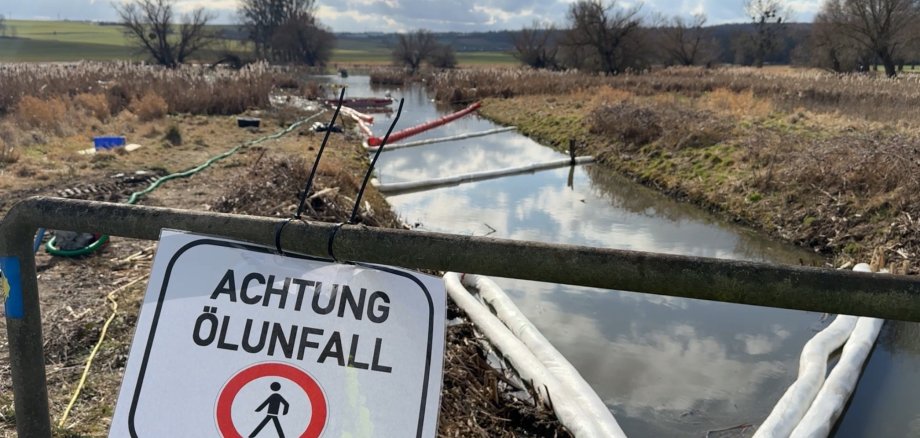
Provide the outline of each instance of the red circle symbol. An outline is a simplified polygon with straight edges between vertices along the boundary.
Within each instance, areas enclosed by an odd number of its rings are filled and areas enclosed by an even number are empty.
[[[310,403],[312,412],[310,420],[304,432],[298,436],[302,438],[318,438],[324,429],[327,418],[327,403],[321,387],[310,375],[300,369],[293,366],[281,363],[262,363],[247,368],[234,375],[225,385],[218,398],[216,409],[216,417],[218,428],[222,436],[226,438],[243,438],[233,423],[231,412],[233,401],[244,386],[256,379],[264,377],[280,377],[291,381],[297,384],[307,396]]]

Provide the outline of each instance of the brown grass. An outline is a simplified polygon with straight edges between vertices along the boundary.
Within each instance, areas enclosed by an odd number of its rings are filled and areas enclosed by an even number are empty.
[[[749,89],[736,92],[726,88],[718,88],[710,92],[705,93],[698,99],[701,108],[715,113],[732,116],[738,118],[761,118],[769,116],[774,109],[770,98],[759,98],[754,96],[753,90]]]
[[[80,93],[74,97],[74,102],[77,107],[83,109],[90,115],[100,121],[103,122],[107,121],[112,114],[106,95],[99,93]]]
[[[781,77],[755,72],[713,72],[676,70],[640,77],[572,79],[576,85],[591,80],[613,82],[568,92],[526,95],[511,99],[487,99],[483,114],[559,148],[573,138],[585,144],[585,153],[596,155],[604,165],[675,196],[689,200],[818,251],[848,261],[868,261],[878,247],[901,272],[920,273],[920,175],[920,116],[906,109],[910,81],[867,81],[854,77],[831,78],[821,75],[811,78],[786,71]],[[902,111],[886,123],[871,122],[874,102],[887,102],[888,109],[898,108]],[[831,92],[840,93],[840,102],[850,102],[858,96],[869,96],[866,104],[833,106],[833,111],[825,111],[823,100]],[[735,79],[707,90],[705,84],[720,76]],[[812,95],[789,92],[808,83],[816,87]],[[840,90],[820,88],[836,80]],[[759,95],[772,87],[771,95]]]
[[[14,117],[17,122],[24,127],[41,129],[51,131],[59,132],[67,116],[67,107],[63,100],[57,97],[45,99],[38,98],[31,96],[24,96],[16,107]]]
[[[0,167],[3,167],[8,164],[14,163],[18,161],[20,157],[18,151],[14,148],[12,144],[8,144],[0,137]]]
[[[424,78],[425,84],[439,101],[462,103],[492,97],[506,98],[533,95],[556,95],[599,90],[606,86],[640,96],[657,96],[674,93],[689,97],[699,97],[711,92],[715,103],[726,97],[735,112],[742,113],[744,99],[758,105],[749,112],[760,115],[776,110],[791,111],[799,107],[810,111],[839,114],[860,119],[886,122],[898,119],[920,129],[920,112],[913,110],[920,99],[920,76],[905,76],[894,79],[886,79],[865,75],[837,75],[811,70],[728,68],[708,69],[692,67],[674,67],[647,74],[627,74],[611,77],[589,75],[576,72],[556,72],[526,69],[484,69],[429,72]]]
[[[57,98],[66,99],[83,94],[106,94],[110,115],[116,115],[133,101],[153,91],[166,101],[170,111],[181,113],[236,115],[250,108],[263,108],[269,106],[269,94],[280,85],[286,86],[286,91],[313,98],[322,91],[314,82],[301,80],[300,72],[294,69],[272,67],[266,64],[251,64],[239,70],[221,68],[211,69],[198,66],[188,66],[173,70],[127,63],[82,63],[77,65],[21,64],[0,65],[0,83],[5,91],[0,94],[0,116],[13,111],[26,95],[41,99]],[[99,106],[94,104],[93,111],[97,117],[100,113],[95,111]]]
[[[154,91],[147,91],[144,95],[131,102],[129,109],[138,117],[140,121],[149,121],[159,119],[163,117],[167,114],[169,108],[167,102]]]

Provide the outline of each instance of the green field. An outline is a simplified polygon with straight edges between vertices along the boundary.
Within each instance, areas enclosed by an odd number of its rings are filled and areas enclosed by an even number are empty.
[[[91,60],[144,59],[132,46],[118,26],[97,24],[89,22],[7,20],[8,34],[16,37],[0,37],[0,62],[49,62]],[[386,64],[390,62],[389,48],[379,41],[371,39],[346,38],[338,40],[330,64],[348,63],[365,64]],[[478,52],[457,52],[458,62],[462,65],[496,65],[517,63],[510,54],[500,52],[478,51]],[[235,49],[240,47],[239,42],[224,42]]]

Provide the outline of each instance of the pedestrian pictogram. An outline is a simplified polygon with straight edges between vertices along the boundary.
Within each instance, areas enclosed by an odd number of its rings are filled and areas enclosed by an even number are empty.
[[[283,404],[284,410],[282,415],[288,415],[289,405],[285,399],[276,393],[281,389],[281,385],[277,382],[271,383],[271,390],[275,392],[267,398],[256,410],[257,413],[265,409],[267,410],[265,418],[249,436],[249,438],[254,438],[258,436],[260,431],[268,424],[269,420],[272,421],[278,436],[284,438],[284,434],[278,418],[280,408]]]
[[[215,436],[238,438],[308,438],[350,436],[435,437],[443,361],[446,296],[442,279],[386,266],[338,263],[302,256],[276,254],[269,248],[180,232],[163,231],[136,330],[109,436],[154,437],[192,437]]]
[[[220,392],[215,407],[215,417],[220,434],[225,437],[281,437],[315,438],[321,435],[326,425],[328,413],[327,401],[323,390],[315,380],[302,369],[283,363],[261,363],[242,370],[229,379]]]

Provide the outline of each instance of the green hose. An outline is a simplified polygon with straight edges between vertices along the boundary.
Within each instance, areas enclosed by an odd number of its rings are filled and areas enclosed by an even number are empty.
[[[139,200],[170,180],[192,176],[209,167],[216,162],[226,158],[245,148],[253,146],[262,142],[279,138],[291,132],[300,126],[316,118],[326,111],[322,109],[320,112],[292,124],[279,132],[243,143],[225,152],[210,158],[203,163],[191,169],[184,171],[167,175],[151,183],[146,189],[132,193],[126,203],[131,205],[136,204]],[[67,257],[77,257],[90,254],[98,250],[106,244],[109,239],[109,235],[104,235],[86,247],[73,250],[64,250],[56,247],[56,236],[49,240],[45,246],[46,251],[51,255]]]

